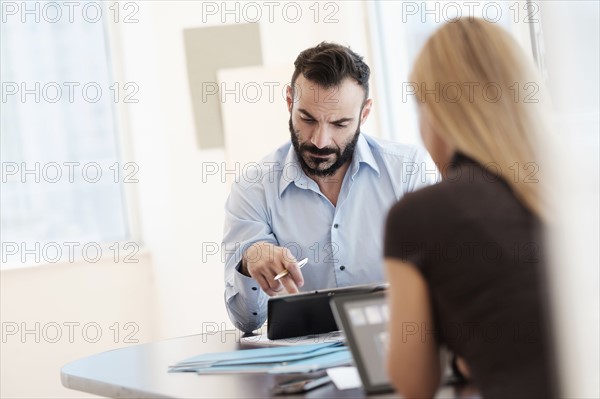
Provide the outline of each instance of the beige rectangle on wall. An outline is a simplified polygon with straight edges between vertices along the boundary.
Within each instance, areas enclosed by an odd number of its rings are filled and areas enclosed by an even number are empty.
[[[228,171],[237,168],[243,175],[245,168],[252,168],[252,163],[257,163],[266,155],[290,139],[290,135],[288,126],[289,116],[285,99],[286,87],[290,82],[293,71],[293,65],[278,67],[252,67],[218,70],[218,82],[232,88],[236,83],[240,88],[240,94],[237,98],[232,94],[223,93],[221,106],[225,141],[225,152]],[[228,181],[232,181],[233,176],[227,175]]]
[[[206,149],[222,147],[224,143],[219,96],[221,88],[217,81],[217,70],[223,68],[231,68],[254,65],[262,65],[262,57],[259,24],[236,24],[230,25],[185,29],[184,34],[185,49],[189,83],[198,145],[200,149]]]

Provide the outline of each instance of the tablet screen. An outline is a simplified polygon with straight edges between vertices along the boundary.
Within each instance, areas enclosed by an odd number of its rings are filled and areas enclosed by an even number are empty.
[[[383,285],[361,285],[339,288],[327,289],[297,294],[274,297],[269,298],[267,311],[268,315],[267,335],[270,340],[283,339],[332,332],[340,329],[335,321],[330,304],[331,298],[370,292],[383,289]]]
[[[375,292],[377,293],[351,295],[344,297],[334,298],[331,304],[338,323],[344,330],[347,342],[351,350],[364,387],[367,392],[383,392],[392,390],[385,365],[388,347],[388,336],[387,327],[389,320],[389,309],[384,292]]]

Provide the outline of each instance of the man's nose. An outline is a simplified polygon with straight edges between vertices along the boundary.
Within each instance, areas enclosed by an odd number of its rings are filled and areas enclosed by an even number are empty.
[[[331,133],[329,129],[325,126],[319,125],[313,134],[311,139],[311,143],[318,148],[324,148],[328,146],[331,142]]]

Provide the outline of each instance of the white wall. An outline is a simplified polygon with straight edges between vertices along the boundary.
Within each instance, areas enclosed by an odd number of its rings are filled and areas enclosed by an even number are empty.
[[[115,263],[110,255],[96,263],[79,262],[1,271],[0,283],[0,311],[2,326],[2,347],[0,353],[1,374],[0,381],[0,398],[86,397],[91,396],[63,388],[60,379],[60,368],[68,362],[100,352],[133,344],[149,342],[156,339],[155,297],[150,253],[137,253],[138,263]]]
[[[551,270],[552,304],[555,309],[555,322],[559,371],[563,378],[563,397],[600,398],[600,281],[598,245],[600,238],[598,230],[600,217],[598,205],[600,200],[599,149],[600,120],[599,116],[600,58],[599,3],[583,1],[557,2],[541,2],[541,13],[546,53],[546,63],[554,111],[555,142],[556,150],[549,161],[554,166],[556,174],[552,186],[552,198],[556,200],[556,222],[551,243],[553,259]]]

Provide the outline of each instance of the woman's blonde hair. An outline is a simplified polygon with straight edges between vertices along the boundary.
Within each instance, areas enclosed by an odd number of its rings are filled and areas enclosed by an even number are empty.
[[[458,151],[473,159],[493,172],[497,171],[512,188],[517,198],[540,219],[545,219],[543,195],[539,182],[540,177],[539,138],[543,129],[540,111],[541,87],[535,69],[525,54],[507,32],[494,24],[477,18],[471,18],[445,24],[427,41],[417,58],[410,79],[416,90],[416,97],[422,105],[421,110],[437,134]]]

